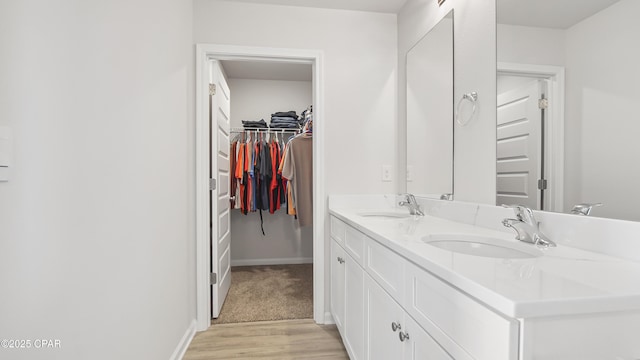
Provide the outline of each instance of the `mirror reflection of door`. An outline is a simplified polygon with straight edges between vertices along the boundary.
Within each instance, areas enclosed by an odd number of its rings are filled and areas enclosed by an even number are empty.
[[[497,124],[496,204],[523,205],[533,209],[542,210],[546,209],[544,200],[546,187],[544,155],[545,143],[544,139],[546,84],[545,80],[536,78],[512,76],[499,76],[498,81]]]
[[[498,72],[502,63],[521,64],[533,67],[549,67],[562,69],[562,78],[552,77],[549,95],[551,101],[548,113],[557,118],[547,119],[549,144],[554,147],[545,152],[548,168],[550,200],[545,199],[545,210],[569,213],[574,205],[582,203],[603,203],[590,216],[640,221],[640,213],[637,208],[640,198],[637,186],[640,181],[640,166],[634,166],[640,153],[640,124],[637,105],[640,98],[640,48],[636,45],[640,27],[637,16],[640,12],[640,0],[523,1],[497,0],[497,52]],[[560,183],[552,183],[553,176],[561,176]],[[558,87],[558,78],[562,86]]]

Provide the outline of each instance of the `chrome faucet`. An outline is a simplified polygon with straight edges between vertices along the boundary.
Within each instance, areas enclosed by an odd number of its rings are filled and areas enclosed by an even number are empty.
[[[504,207],[509,207],[514,209],[516,215],[516,219],[505,218],[502,222],[504,226],[513,228],[517,232],[516,239],[522,241],[545,247],[556,247],[555,243],[548,239],[546,235],[541,232],[539,228],[539,224],[536,220],[531,209],[521,205],[501,205]]]
[[[414,195],[412,194],[407,193],[400,195],[405,197],[405,200],[400,201],[399,204],[401,206],[407,206],[409,209],[411,215],[415,215],[424,216],[424,213],[421,209]]]
[[[572,214],[582,215],[586,216],[590,215],[591,211],[592,211],[593,207],[601,206],[604,204],[600,203],[580,203],[582,204],[578,204],[574,205],[571,211]]]

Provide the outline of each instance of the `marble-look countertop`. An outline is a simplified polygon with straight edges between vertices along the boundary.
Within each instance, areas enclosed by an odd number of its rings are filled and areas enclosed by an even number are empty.
[[[422,241],[421,237],[437,234],[462,234],[489,237],[515,242],[514,233],[507,233],[427,215],[418,217],[394,218],[366,217],[358,214],[375,211],[397,211],[406,213],[407,209],[351,209],[329,208],[331,214],[384,245],[463,292],[503,315],[514,318],[523,318],[635,310],[640,310],[640,263],[562,245],[541,250],[544,254],[536,258],[513,259],[493,258],[462,254],[438,248]]]

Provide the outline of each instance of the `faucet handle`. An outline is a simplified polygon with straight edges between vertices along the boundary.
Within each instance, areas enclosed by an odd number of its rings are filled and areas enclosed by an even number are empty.
[[[588,216],[594,207],[602,206],[604,204],[600,203],[581,203],[573,206],[571,213],[574,214],[583,215]]]
[[[514,209],[514,211],[518,219],[519,220],[534,224],[536,223],[533,213],[531,209],[523,205],[512,205],[502,204],[501,206],[506,208],[510,208]]]
[[[521,213],[525,212],[528,208],[522,205],[514,204],[502,204],[501,206],[505,208],[509,208],[513,209],[517,216],[518,215]]]

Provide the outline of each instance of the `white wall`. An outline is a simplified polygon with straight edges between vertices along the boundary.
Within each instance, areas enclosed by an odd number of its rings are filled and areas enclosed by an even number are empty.
[[[253,46],[322,50],[324,54],[324,88],[325,122],[325,189],[327,194],[389,193],[395,191],[397,182],[382,183],[381,178],[381,167],[385,164],[393,165],[397,159],[396,140],[396,75],[397,55],[396,16],[392,14],[373,13],[339,10],[318,9],[205,0],[194,0],[194,39],[196,43],[211,43]],[[328,217],[325,225],[325,252],[329,253]],[[326,304],[329,299],[328,281],[330,277],[326,276],[325,290]],[[324,268],[329,270],[328,257]]]
[[[406,110],[404,106],[406,99],[406,73],[405,58],[407,51],[443,17],[454,8],[454,99],[455,103],[466,93],[474,91],[478,92],[478,110],[476,118],[464,127],[456,125],[454,129],[454,197],[458,200],[486,203],[495,203],[495,164],[496,74],[495,61],[496,12],[494,0],[467,0],[447,1],[440,8],[435,0],[408,0],[398,15],[398,134],[399,144],[406,144]],[[398,160],[399,167],[403,173],[406,165],[406,157],[400,153]],[[399,188],[403,189],[406,185],[399,182]]]
[[[280,111],[285,111],[294,110],[300,115],[308,106],[312,104],[312,85],[311,81],[286,81],[274,80],[240,79],[228,79],[228,83],[231,91],[231,127],[242,127],[242,120],[256,120],[263,119],[269,124],[271,114]]]
[[[60,339],[62,349],[0,350],[0,358],[22,359],[169,359],[195,317],[195,276],[194,205],[192,5],[189,1],[113,1],[105,2],[14,0],[0,2],[0,125],[11,126],[14,134],[14,161],[9,182],[0,183],[0,339]]]
[[[640,130],[639,113],[640,85],[640,49],[637,45],[640,26],[636,15],[640,13],[640,2],[633,0],[623,0],[567,30],[566,135],[566,164],[577,164],[566,175],[566,186],[579,184],[580,193],[572,192],[565,195],[565,208],[579,202],[602,202],[605,206],[595,209],[593,215],[640,221],[640,214],[636,206],[640,201],[640,192],[636,191],[640,180],[640,169],[637,165],[640,148],[638,137]]]
[[[259,212],[244,215],[238,210],[232,210],[231,217],[231,257],[232,265],[288,263],[312,262],[313,252],[313,236],[311,227],[299,228],[293,216],[287,215],[284,208],[272,214],[263,210],[265,236],[261,232]],[[262,118],[269,124],[271,114],[278,111],[284,111],[295,110],[299,115],[312,101],[312,83],[308,81],[289,81],[242,79],[228,79],[231,95],[231,127],[242,127],[241,120],[258,120]]]
[[[313,263],[313,238],[312,227],[299,227],[294,217],[286,214],[284,208],[272,214],[267,211],[263,211],[264,227],[265,235],[262,235],[260,224],[260,216],[258,212],[242,215],[239,210],[234,210],[231,219],[231,229],[232,233],[231,246],[232,266],[255,265]]]
[[[565,51],[566,47],[565,38],[565,30],[561,29],[555,29],[497,24],[497,58],[498,62],[509,62],[514,63],[565,66]]]

